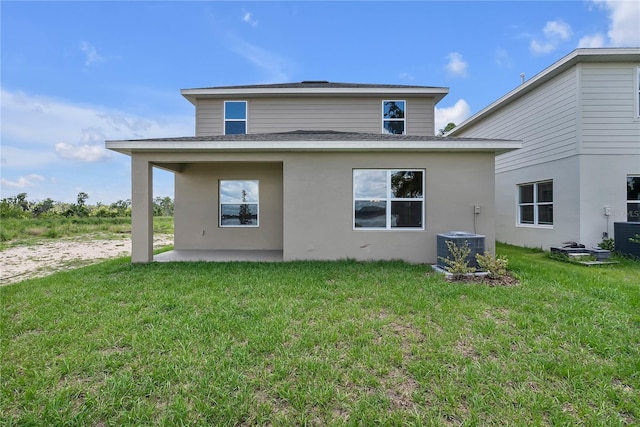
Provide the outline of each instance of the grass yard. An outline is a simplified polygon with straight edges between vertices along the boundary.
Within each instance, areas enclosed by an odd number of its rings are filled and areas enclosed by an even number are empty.
[[[106,218],[86,217],[71,217],[67,218],[59,216],[60,217],[36,218],[3,218],[0,222],[0,251],[10,246],[30,244],[48,239],[58,239],[66,237],[110,238],[114,236],[120,236],[131,233],[131,217]],[[154,217],[154,232],[162,234],[173,234],[173,217]]]
[[[555,261],[538,251],[499,245],[498,252],[509,257],[511,271],[521,279],[521,285],[509,287],[451,283],[424,267],[393,262],[208,263],[132,265],[124,258],[2,288],[1,425],[301,425],[631,425],[640,423],[640,263],[624,260],[614,266],[586,267]]]

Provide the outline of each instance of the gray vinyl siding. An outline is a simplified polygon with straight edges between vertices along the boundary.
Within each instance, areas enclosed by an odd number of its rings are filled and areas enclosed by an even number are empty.
[[[636,104],[638,95],[636,78],[637,64],[582,64],[581,69],[581,84],[582,154],[618,154],[622,155],[635,154],[640,154],[640,121],[636,116]]]
[[[196,112],[196,136],[217,135],[222,135],[224,131],[223,123],[224,119],[223,113],[224,101],[208,99],[200,99],[197,101]]]
[[[464,136],[519,140],[523,140],[523,148],[496,157],[496,173],[553,161],[577,154],[577,140],[576,136],[578,127],[577,112],[577,87],[575,67],[561,74],[545,85],[517,99],[478,123],[465,129],[455,136]]]
[[[358,98],[332,97],[294,98],[261,98],[245,98],[248,102],[248,113],[247,132],[253,134],[262,133],[285,132],[299,130],[325,130],[370,133],[378,134],[382,132],[382,98],[364,97]],[[385,99],[393,100],[400,99],[406,100],[406,125],[407,133],[413,135],[434,135],[434,98],[420,98],[390,97]],[[202,99],[198,101],[196,116],[196,136],[223,134],[223,99]]]

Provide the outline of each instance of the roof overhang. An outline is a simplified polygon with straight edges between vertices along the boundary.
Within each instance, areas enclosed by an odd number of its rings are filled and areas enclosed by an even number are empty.
[[[613,63],[617,62],[640,63],[640,48],[583,48],[575,50],[533,77],[478,112],[457,126],[446,134],[446,136],[454,136],[478,121],[500,109],[552,79],[558,75],[579,63]]]
[[[458,138],[454,139],[434,138],[430,140],[377,141],[363,140],[356,140],[342,141],[337,140],[289,141],[215,141],[189,138],[170,140],[165,139],[129,140],[114,140],[106,141],[106,148],[123,154],[144,153],[210,152],[230,153],[319,152],[488,152],[499,154],[521,148],[521,141],[503,140],[485,140]]]
[[[448,94],[449,89],[444,87],[427,87],[399,86],[397,87],[335,87],[331,88],[313,87],[299,87],[289,88],[271,87],[257,88],[245,87],[182,89],[181,94],[193,104],[196,105],[196,99],[206,98],[211,99],[244,98],[277,97],[346,97],[350,96],[373,97],[409,97],[414,96],[433,97],[435,105]]]

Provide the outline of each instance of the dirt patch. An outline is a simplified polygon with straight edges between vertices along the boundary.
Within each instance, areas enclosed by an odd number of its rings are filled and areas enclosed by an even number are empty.
[[[95,239],[91,240],[65,239],[41,242],[34,245],[13,247],[0,251],[0,286],[16,283],[30,278],[41,277],[60,271],[67,270],[99,262],[106,259],[131,255],[131,240],[129,236],[119,239]],[[156,234],[154,238],[154,249],[173,244],[173,235],[164,235]]]

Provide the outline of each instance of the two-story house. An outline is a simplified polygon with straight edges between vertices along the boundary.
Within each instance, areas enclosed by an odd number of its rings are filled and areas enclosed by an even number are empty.
[[[496,227],[498,240],[522,246],[547,248],[571,241],[595,247],[605,237],[613,237],[614,222],[631,222],[640,223],[640,48],[604,48],[600,49],[577,49],[485,108],[449,132],[447,136],[518,139],[524,143],[522,149],[496,156]]]
[[[360,260],[399,259],[414,263],[436,263],[436,234],[456,230],[474,231],[486,236],[486,246],[492,248],[495,240],[494,213],[494,156],[520,147],[520,142],[492,139],[435,137],[434,106],[448,93],[448,88],[417,86],[332,83],[321,81],[308,81],[300,83],[185,89],[182,93],[195,107],[195,136],[139,140],[106,141],[107,148],[132,156],[132,262],[152,262],[152,167],[161,168],[175,173],[175,258],[200,259],[227,251],[263,252],[281,260],[331,260],[349,258]]]

